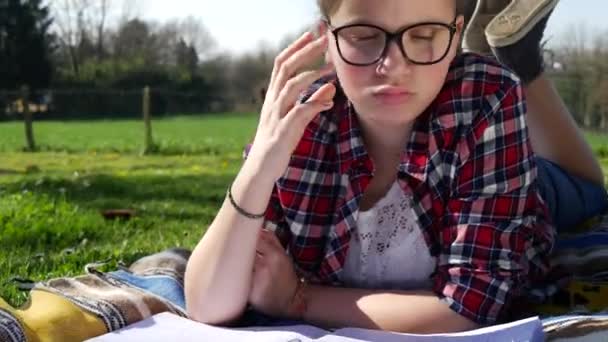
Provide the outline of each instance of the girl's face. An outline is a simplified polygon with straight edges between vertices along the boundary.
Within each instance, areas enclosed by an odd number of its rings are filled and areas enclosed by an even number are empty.
[[[409,124],[428,107],[443,87],[450,64],[457,52],[464,19],[460,17],[455,21],[454,1],[438,0],[344,0],[335,14],[331,16],[328,33],[330,44],[325,58],[334,64],[341,85],[345,93],[354,106],[358,114],[369,120],[384,124]],[[399,39],[392,40],[388,45],[385,55],[375,63],[367,66],[356,66],[348,63],[341,57],[335,37],[331,31],[346,26],[361,24],[373,25],[392,33],[422,22],[442,23],[446,25],[455,24],[456,29],[450,45],[449,40],[450,34],[448,28],[437,25],[415,27],[405,32],[402,41],[408,58],[405,58],[398,43]],[[378,58],[384,44],[383,32],[367,26],[341,30],[338,38],[342,55],[353,63],[365,64]],[[426,62],[440,58],[447,51],[447,55],[440,62],[430,65],[415,65],[411,60]]]

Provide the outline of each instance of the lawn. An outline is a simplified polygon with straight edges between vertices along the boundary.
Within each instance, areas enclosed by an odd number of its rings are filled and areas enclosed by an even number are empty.
[[[254,115],[220,114],[191,117],[168,118],[154,122],[154,135],[161,154],[150,156],[140,156],[142,133],[141,123],[136,121],[44,122],[35,124],[35,132],[40,151],[32,154],[19,151],[23,143],[23,128],[21,123],[0,123],[0,247],[0,296],[15,304],[22,304],[26,298],[26,293],[18,291],[11,280],[15,277],[34,280],[81,274],[86,263],[107,260],[109,268],[120,262],[129,263],[141,256],[177,246],[193,248],[213,218],[225,195],[226,188],[240,167],[242,148],[253,136],[257,120]],[[608,136],[588,133],[588,137],[608,174]],[[134,209],[138,215],[127,221],[106,221],[99,211],[114,208]]]
[[[252,115],[215,115],[209,116],[172,118],[154,123],[154,134],[162,155],[140,157],[142,131],[140,123],[135,121],[59,122],[36,123],[35,127],[36,139],[42,151],[34,154],[18,152],[23,144],[23,125],[16,123],[0,123],[0,255],[0,296],[17,305],[24,302],[26,294],[18,291],[11,280],[15,277],[36,280],[59,276],[81,274],[85,264],[95,261],[110,261],[110,267],[120,261],[128,263],[141,256],[176,246],[193,247],[212,220],[225,195],[226,187],[240,168],[243,147],[253,136],[258,119]],[[127,221],[105,221],[99,211],[114,208],[136,209],[136,217]]]

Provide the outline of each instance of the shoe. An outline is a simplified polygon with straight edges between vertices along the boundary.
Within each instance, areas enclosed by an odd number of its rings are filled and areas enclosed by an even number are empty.
[[[485,35],[486,28],[493,19],[509,5],[510,0],[477,0],[475,8],[470,21],[467,26],[464,33],[462,47],[464,52],[473,52],[484,55],[491,55],[492,52]],[[467,9],[471,7],[475,0],[463,0],[469,2],[465,4],[461,1],[457,1],[457,5],[459,9],[462,8],[464,14],[466,15]]]
[[[513,0],[511,4],[490,23],[485,31],[493,53],[500,62],[514,71],[520,78],[525,86],[537,78],[545,70],[544,59],[544,45],[542,41],[547,22],[559,0]]]
[[[555,8],[559,0],[512,0],[510,4],[501,12],[490,21],[485,30],[487,41],[491,47],[502,47],[515,44],[523,38],[544,18],[548,17],[549,13]]]

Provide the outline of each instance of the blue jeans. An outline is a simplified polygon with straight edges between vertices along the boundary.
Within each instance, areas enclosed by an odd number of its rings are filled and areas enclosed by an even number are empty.
[[[547,203],[554,224],[558,233],[564,233],[570,231],[585,220],[604,213],[608,210],[608,194],[605,188],[588,181],[572,175],[556,164],[544,158],[538,157],[536,159],[538,171],[538,182],[540,194]]]

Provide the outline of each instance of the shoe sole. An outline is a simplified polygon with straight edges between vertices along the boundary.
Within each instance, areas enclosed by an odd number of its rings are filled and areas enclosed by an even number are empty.
[[[490,46],[495,47],[502,47],[514,44],[523,38],[538,22],[552,11],[557,5],[560,0],[536,0],[537,4],[532,11],[525,13],[520,7],[522,1],[536,1],[534,0],[513,0],[513,2],[509,5],[489,23],[485,31],[487,40]]]
[[[502,0],[501,7],[503,9],[492,13],[492,9],[487,8],[492,1],[497,4],[496,0],[481,0],[477,0],[466,27],[463,36],[463,51],[474,52],[484,55],[492,55],[491,47],[488,45],[485,33],[485,29],[495,16],[506,9],[510,1]],[[461,4],[460,7],[465,8]]]

